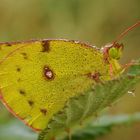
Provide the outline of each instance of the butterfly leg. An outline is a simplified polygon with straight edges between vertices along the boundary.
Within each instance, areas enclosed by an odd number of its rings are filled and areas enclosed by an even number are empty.
[[[111,63],[109,66],[109,73],[112,80],[113,78],[113,67]]]

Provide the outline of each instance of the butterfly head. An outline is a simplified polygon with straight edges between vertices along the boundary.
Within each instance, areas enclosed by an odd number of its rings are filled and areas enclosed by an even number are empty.
[[[123,48],[124,48],[123,44],[116,43],[113,43],[105,45],[105,47],[103,49],[104,58],[107,62],[109,59],[116,59],[116,60],[120,59],[120,58],[122,54]]]
[[[120,59],[121,55],[122,55],[122,51],[124,47],[123,44],[115,43],[115,45],[114,43],[110,49],[109,47],[108,53],[109,57],[113,59],[118,59],[116,60]]]
[[[114,59],[118,60],[121,56],[123,48],[123,44],[119,44],[118,42],[126,35],[128,34],[128,32],[139,26],[140,26],[140,21],[138,21],[138,22],[129,27],[120,34],[113,42],[113,43],[105,45],[104,49],[103,47],[103,51],[104,59],[107,61],[109,61],[109,59]]]

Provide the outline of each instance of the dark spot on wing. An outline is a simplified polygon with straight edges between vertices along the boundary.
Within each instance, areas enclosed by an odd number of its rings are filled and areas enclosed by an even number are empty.
[[[24,52],[20,53],[24,56],[27,56],[27,53]]]
[[[44,66],[44,70],[43,68],[45,78],[49,80],[54,79],[54,74],[52,70],[47,66]]]
[[[30,100],[28,100],[28,104],[31,106],[35,105],[34,104],[34,102]]]
[[[96,81],[94,82],[101,82],[100,79],[101,74],[99,72],[95,72],[93,73],[89,73],[88,76],[89,77],[94,80]]]
[[[45,109],[40,109],[40,112],[44,114],[45,116],[47,114],[47,110]]]
[[[16,70],[18,71],[16,72],[20,72],[21,70],[22,69],[18,67]]]
[[[13,45],[7,42],[6,45],[7,46],[11,46]]]
[[[19,92],[21,95],[25,95],[26,94],[24,90],[20,89],[22,90],[19,90]]]
[[[50,48],[50,44],[49,40],[46,40],[42,41],[42,43],[43,48],[42,52],[48,52]]]
[[[23,52],[22,51],[21,56],[22,54],[24,59],[28,59],[28,57],[27,53]]]

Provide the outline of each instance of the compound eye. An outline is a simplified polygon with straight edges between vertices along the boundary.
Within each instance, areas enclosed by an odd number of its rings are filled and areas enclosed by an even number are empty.
[[[109,52],[109,57],[113,59],[120,59],[122,53],[122,49],[121,48],[117,48],[113,47],[111,49],[110,47],[108,54]]]

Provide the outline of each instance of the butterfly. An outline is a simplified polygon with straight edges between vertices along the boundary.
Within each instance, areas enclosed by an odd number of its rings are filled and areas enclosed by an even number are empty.
[[[45,128],[51,119],[53,115],[60,111],[64,107],[66,102],[71,98],[82,94],[92,86],[98,83],[110,80],[120,75],[122,68],[118,62],[123,48],[122,44],[117,43],[120,38],[126,34],[126,30],[117,40],[112,43],[101,49],[95,47],[91,45],[77,41],[62,39],[52,39],[34,40],[22,42],[10,42],[0,43],[0,98],[3,103],[12,114],[16,116],[35,131],[39,131]],[[136,27],[139,23],[130,28]],[[129,28],[127,32],[131,29]]]

